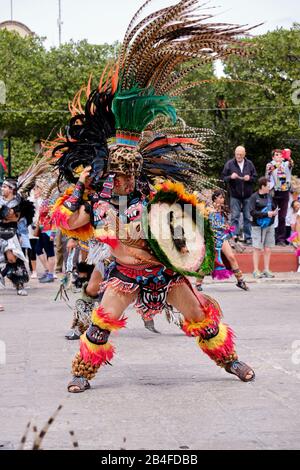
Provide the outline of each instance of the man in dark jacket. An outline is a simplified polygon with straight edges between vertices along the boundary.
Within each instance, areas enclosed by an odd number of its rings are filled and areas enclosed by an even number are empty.
[[[246,243],[251,245],[251,223],[249,207],[250,198],[253,193],[253,188],[257,175],[256,169],[251,161],[246,158],[246,151],[244,147],[240,146],[235,149],[235,157],[227,162],[224,167],[222,174],[222,180],[229,185],[230,197],[231,222],[235,229],[234,235],[238,237],[239,231],[239,222],[241,211],[243,214],[244,234]]]

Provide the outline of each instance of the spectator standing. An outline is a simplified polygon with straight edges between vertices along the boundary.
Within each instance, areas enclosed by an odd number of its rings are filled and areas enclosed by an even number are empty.
[[[41,188],[42,181],[37,180],[36,184],[35,195],[38,200],[39,212],[37,226],[37,228],[34,234],[39,236],[35,249],[36,249],[36,253],[45,268],[44,274],[39,279],[39,283],[49,283],[54,281],[55,255],[53,236],[54,236],[52,225],[49,202],[48,198],[44,198],[42,194],[42,186]]]
[[[237,239],[239,232],[240,216],[243,212],[244,238],[246,244],[251,244],[251,223],[249,206],[250,198],[253,193],[253,187],[257,177],[257,173],[255,167],[251,161],[246,158],[246,151],[244,147],[238,146],[235,151],[235,157],[227,162],[224,167],[222,174],[222,180],[229,185],[230,197],[231,225],[235,226],[234,236]]]
[[[40,231],[38,225],[39,211],[42,200],[41,196],[42,192],[42,187],[40,183],[36,182],[35,185],[30,194],[29,200],[33,202],[35,209],[35,215],[32,224],[28,227],[29,231],[30,248],[28,252],[29,256],[29,263],[31,271],[31,279],[37,279],[37,258],[36,249],[39,238],[39,233]],[[47,266],[47,261],[45,255],[40,257],[40,260],[45,270],[46,270]]]
[[[293,163],[290,150],[277,150],[272,151],[272,159],[271,163],[267,164],[266,171],[266,176],[268,179],[270,189],[274,191],[274,201],[276,205],[280,210],[278,217],[278,226],[275,232],[276,244],[280,246],[286,246],[286,218],[288,210],[290,194]]]
[[[253,258],[254,270],[253,275],[256,280],[263,277],[270,278],[274,278],[273,274],[270,270],[271,248],[275,245],[275,230],[274,226],[275,218],[278,212],[276,205],[270,193],[270,190],[267,178],[263,177],[259,179],[259,190],[250,197],[250,211],[252,218],[252,230]],[[259,270],[259,263],[262,250],[264,254],[264,270],[262,274]]]

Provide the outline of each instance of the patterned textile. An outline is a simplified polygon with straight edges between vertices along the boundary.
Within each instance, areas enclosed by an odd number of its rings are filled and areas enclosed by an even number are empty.
[[[108,287],[120,292],[127,293],[138,293],[137,299],[135,303],[135,307],[137,311],[145,320],[150,319],[155,315],[161,313],[166,307],[168,310],[167,296],[170,289],[175,285],[186,282],[184,278],[178,274],[162,266],[150,267],[123,266],[117,263],[110,273],[108,280],[101,284],[101,291],[104,291]]]

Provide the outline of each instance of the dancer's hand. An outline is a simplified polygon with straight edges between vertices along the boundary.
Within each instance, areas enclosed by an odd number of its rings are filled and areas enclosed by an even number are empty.
[[[71,239],[68,240],[67,245],[67,250],[69,254],[71,250],[77,247],[77,241],[71,238]]]
[[[86,185],[88,185],[90,178],[90,172],[92,168],[93,167],[89,166],[85,168],[84,169],[81,173],[79,179],[80,182]]]
[[[19,216],[15,214],[14,210],[13,209],[9,209],[8,215],[5,217],[5,221],[10,222],[17,222],[19,220]]]

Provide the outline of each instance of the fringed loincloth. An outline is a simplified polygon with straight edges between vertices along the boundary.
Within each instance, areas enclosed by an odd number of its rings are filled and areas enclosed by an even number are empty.
[[[164,309],[168,309],[167,296],[170,289],[176,285],[186,282],[184,277],[163,266],[150,267],[130,266],[124,266],[117,263],[110,273],[108,279],[102,283],[101,288],[102,293],[108,287],[118,292],[129,294],[139,292],[135,303],[135,307],[137,311],[145,320],[150,319],[155,315],[161,313]]]

